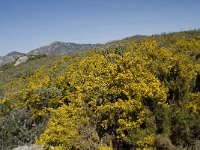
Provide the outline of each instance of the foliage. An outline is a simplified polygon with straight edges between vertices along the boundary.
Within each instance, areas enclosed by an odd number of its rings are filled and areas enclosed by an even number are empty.
[[[33,120],[31,117],[31,115],[27,108],[22,109],[16,108],[13,110],[7,115],[1,118],[0,127],[0,137],[1,148],[5,150],[9,150],[21,145],[27,144],[35,142],[35,138],[36,138],[43,132],[47,122],[45,120],[41,119]]]

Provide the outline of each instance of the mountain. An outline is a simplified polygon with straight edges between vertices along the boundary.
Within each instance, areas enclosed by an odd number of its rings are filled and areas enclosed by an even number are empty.
[[[20,52],[14,51],[13,51],[9,53],[4,57],[17,57],[27,55],[25,54]]]
[[[36,55],[56,55],[71,54],[84,51],[87,50],[99,47],[103,45],[104,44],[83,44],[69,43],[57,41],[54,42],[46,46],[41,47],[31,51],[30,52],[26,54],[15,51],[9,53],[5,56],[0,56],[0,66],[10,63],[12,63],[16,62],[17,59],[23,56]]]
[[[78,52],[81,52],[86,50],[91,49],[102,46],[102,44],[83,44],[69,43],[57,41],[54,42],[49,45],[41,47],[31,51],[31,52],[28,53],[28,55],[57,55],[70,54]]]
[[[11,52],[6,55],[2,57],[1,55],[0,60],[0,66],[8,63],[12,63],[16,61],[15,60],[18,58],[27,55],[25,53],[21,53],[16,51],[13,51]]]

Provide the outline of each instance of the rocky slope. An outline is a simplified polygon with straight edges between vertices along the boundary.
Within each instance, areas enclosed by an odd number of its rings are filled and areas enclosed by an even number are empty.
[[[0,57],[0,66],[6,64],[15,62],[17,58],[21,57],[26,55],[26,54],[14,51],[12,52],[11,52],[6,55],[2,57]]]
[[[71,54],[84,51],[90,49],[96,48],[102,46],[102,44],[84,44],[68,43],[55,41],[55,42],[52,43],[46,46],[41,47],[31,51],[30,52],[26,54],[14,51],[10,53],[9,53],[5,56],[0,56],[0,66],[10,63],[15,63],[15,66],[21,63],[26,61],[28,56],[41,55],[56,55]]]
[[[49,45],[41,47],[31,51],[31,52],[27,53],[30,55],[57,55],[70,54],[83,51],[94,48],[101,46],[101,44],[80,44],[72,43],[68,43],[56,41],[54,42]]]

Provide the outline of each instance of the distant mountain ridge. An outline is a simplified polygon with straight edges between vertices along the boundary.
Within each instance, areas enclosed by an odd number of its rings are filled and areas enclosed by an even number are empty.
[[[102,44],[83,44],[69,43],[57,41],[54,42],[46,46],[41,47],[31,51],[31,52],[28,53],[28,55],[44,55],[42,54],[49,55],[57,55],[70,54],[83,51],[94,48],[102,46]]]
[[[29,52],[27,54],[18,52],[17,51],[13,51],[4,56],[0,56],[0,66],[4,65],[8,63],[13,63],[17,61],[20,57],[34,55],[58,55],[71,54],[81,52],[90,49],[96,48],[101,46],[104,44],[84,44],[70,43],[64,42],[56,41],[46,46],[43,46]]]
[[[9,53],[4,57],[9,57],[18,56],[25,55],[27,54],[15,51],[13,51]]]

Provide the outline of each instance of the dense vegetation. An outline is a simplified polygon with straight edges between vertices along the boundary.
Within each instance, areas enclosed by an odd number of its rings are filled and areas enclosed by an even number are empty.
[[[180,149],[200,149],[200,47],[200,30],[191,31],[149,36],[141,36],[131,37],[120,41],[116,41],[108,44],[102,48],[98,48],[77,54],[55,58],[51,61],[47,57],[39,59],[42,62],[39,67],[33,64],[34,60],[13,68],[7,69],[0,73],[2,85],[0,89],[0,125],[1,147],[6,150],[21,145],[29,143],[35,143],[43,145],[50,150],[53,146],[56,150],[77,149],[99,149],[103,150],[120,149],[159,149],[163,150]],[[6,81],[2,77],[20,67],[21,74]],[[31,70],[26,69],[28,65],[33,66]]]

